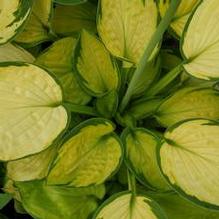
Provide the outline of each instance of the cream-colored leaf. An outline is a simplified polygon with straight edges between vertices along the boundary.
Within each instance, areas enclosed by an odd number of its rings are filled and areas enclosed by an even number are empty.
[[[175,125],[166,132],[164,136],[164,141],[159,151],[160,161],[160,165],[164,175],[166,176],[174,188],[185,197],[198,204],[210,208],[219,209],[219,137],[219,125],[216,121],[212,121],[203,119],[196,119],[190,121],[182,122]]]
[[[57,148],[54,146],[52,146],[47,149],[46,150],[36,154],[17,160],[8,162],[6,167],[7,173],[7,177],[13,180],[14,181],[27,181],[39,179],[42,179],[46,177],[48,173],[50,165],[54,158],[56,154]]]
[[[0,160],[8,161],[24,157],[41,151],[49,147],[61,132],[66,128],[68,119],[67,110],[61,105],[62,101],[62,91],[60,87],[50,75],[44,70],[34,65],[30,64],[9,63],[0,65],[0,103],[1,107],[0,112]]]
[[[218,0],[213,0],[209,1],[205,0],[200,4],[194,14],[191,18],[188,25],[181,43],[182,47],[183,54],[187,62],[184,65],[184,69],[190,74],[195,77],[206,80],[215,79],[219,79],[219,61],[218,63],[219,55],[219,25],[218,21],[219,13],[219,7]]]
[[[14,37],[19,33],[21,28],[22,28],[30,13],[31,12],[32,0],[28,1],[24,0],[9,0],[11,1],[5,0],[1,0],[0,3],[0,44],[2,44],[6,43]]]
[[[158,21],[158,13],[155,1],[153,0],[148,0],[144,1],[140,0],[134,0],[130,1],[124,0],[100,0],[99,7],[99,12],[97,20],[97,26],[99,35],[109,51],[115,56],[124,59],[128,60],[135,63],[139,62],[141,57],[151,38],[156,29]]]
[[[135,197],[130,193],[120,193],[122,194],[117,194],[113,196],[102,205],[94,216],[93,219],[143,219],[168,219],[160,208],[155,202],[148,198],[144,196],[140,195],[135,196]]]
[[[10,43],[6,43],[8,44],[1,45],[0,48],[0,62],[18,61],[24,62],[33,63],[35,59],[30,53],[21,47],[18,46]]]
[[[179,37],[181,37],[185,27],[187,20],[188,22],[189,17],[195,8],[201,0],[181,0],[181,2],[176,12],[172,22],[170,26]],[[159,0],[159,7],[160,13],[162,17],[164,16],[170,4],[170,0]]]
[[[45,41],[47,41],[51,39],[50,30],[50,24],[51,14],[53,9],[53,5],[52,0],[38,0],[36,1],[34,0],[32,13],[31,14],[29,19],[23,31],[16,37],[15,41],[19,43],[25,44],[30,47],[34,46]]]
[[[156,117],[159,122],[166,127],[173,125],[176,123],[186,119],[201,118],[211,119],[215,119],[215,120],[219,119],[219,92],[210,87],[200,86],[196,86],[192,87],[186,87],[177,91],[163,102],[159,107],[156,113]]]

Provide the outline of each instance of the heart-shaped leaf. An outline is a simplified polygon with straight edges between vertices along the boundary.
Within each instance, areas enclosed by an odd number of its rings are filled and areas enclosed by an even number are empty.
[[[134,196],[129,192],[121,193],[119,193],[109,198],[106,202],[101,205],[95,214],[93,218],[94,219],[147,219],[145,218],[152,219],[167,219],[166,215],[164,214],[162,210],[157,203],[153,201],[145,196],[141,195]]]
[[[66,184],[77,187],[100,184],[102,183],[117,170],[121,162],[123,153],[120,140],[118,138],[113,132],[115,128],[113,124],[109,121],[104,119],[91,119],[82,123],[78,126],[72,130],[72,131],[69,135],[68,139],[62,146],[58,152],[57,158],[55,160],[52,166],[47,180],[49,184]]]
[[[158,158],[159,164],[162,170],[163,174],[175,190],[177,191],[186,198],[204,207],[215,209],[219,209],[219,137],[219,126],[218,122],[204,119],[196,119],[178,123],[166,131],[163,142],[158,152]]]
[[[130,1],[124,0],[99,0],[99,10],[98,14],[97,23],[98,32],[100,36],[107,48],[113,55],[123,59],[125,59],[134,63],[138,63],[145,49],[148,45],[150,40],[156,29],[158,21],[158,12],[155,0],[141,1],[143,0],[134,0]]]
[[[185,70],[191,75],[198,78],[207,80],[219,78],[219,61],[218,63],[219,55],[219,24],[217,19],[219,15],[219,7],[218,0],[212,0],[210,1],[201,1],[195,12],[190,19],[188,23],[187,27],[184,32],[181,42],[181,49],[186,61],[187,62],[183,65]]]
[[[51,76],[44,70],[32,64],[18,63],[2,63],[0,66],[0,103],[1,107],[0,114],[0,147],[1,151],[0,156],[0,160],[5,161],[13,160],[37,153],[48,148],[62,131],[64,131],[68,123],[68,115],[66,110],[62,105],[62,92],[61,88]]]

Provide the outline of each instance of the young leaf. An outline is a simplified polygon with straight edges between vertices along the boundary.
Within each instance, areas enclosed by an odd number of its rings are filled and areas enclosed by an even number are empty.
[[[124,113],[124,115],[121,115],[121,114],[117,112],[115,116],[116,121],[120,126],[125,127],[135,127],[137,125],[136,120],[137,119],[133,118],[135,117],[127,113]]]
[[[38,0],[33,2],[33,9],[29,19],[25,27],[23,32],[22,32],[17,36],[15,40],[17,43],[21,43],[27,47],[32,47],[43,42],[50,40],[51,36],[49,35],[50,33],[50,21],[53,8],[52,0]]]
[[[57,147],[53,146],[52,146],[47,149],[41,152],[21,159],[13,161],[8,162],[6,166],[6,176],[15,181],[27,181],[39,179],[42,179],[46,177],[48,173],[50,165],[55,157],[57,151]]]
[[[62,187],[63,186],[49,186],[43,181],[31,181],[29,182],[17,182],[16,185],[18,188],[22,198],[22,202],[23,206],[27,212],[35,218],[50,219],[61,219],[59,218],[68,219],[87,219],[93,212],[98,206],[98,199],[100,199],[104,196],[105,192],[105,187],[102,185],[94,187],[89,187],[82,189]]]
[[[54,10],[54,16],[52,20],[52,28],[55,33],[62,36],[71,36],[75,35],[77,36],[82,29],[85,29],[92,32],[96,33],[96,6],[89,2],[87,2],[87,3],[74,6],[67,6],[57,5],[55,9]]]
[[[102,96],[107,93],[113,90],[117,90],[119,86],[119,80],[120,82],[119,74],[115,60],[111,57],[109,53],[104,46],[95,36],[84,30],[83,30],[81,34],[80,39],[76,48],[74,61],[75,63],[75,69],[77,69],[78,76],[78,80],[83,87],[87,90],[87,92],[94,96]]]
[[[35,59],[29,52],[23,49],[23,48],[16,45],[15,44],[7,43],[8,44],[1,45],[0,48],[0,62],[18,61],[29,62],[29,63],[33,63]]]
[[[52,185],[57,184],[67,184],[76,187],[82,187],[90,185],[95,185],[103,183],[108,177],[112,175],[119,166],[121,162],[122,158],[123,152],[120,141],[116,135],[113,132],[115,128],[113,124],[109,121],[104,119],[90,119],[81,124],[74,129],[72,131],[69,135],[68,139],[62,146],[58,152],[57,158],[55,160],[52,166],[47,180],[48,184]]]
[[[153,116],[159,106],[163,100],[164,99],[156,97],[154,98],[143,98],[136,101],[130,104],[129,108],[127,109],[126,114],[130,115],[136,119],[137,120],[143,119],[149,117],[149,116]]]
[[[15,187],[14,182],[14,181],[7,178],[5,178],[4,186],[2,190],[6,193],[12,196],[14,200],[21,202],[21,199],[20,194],[17,188]]]
[[[195,86],[191,87],[186,87],[179,90],[169,97],[160,105],[155,114],[156,118],[163,126],[168,127],[180,121],[187,119],[198,118],[215,119],[219,119],[219,92],[210,87]]]
[[[5,161],[13,160],[37,153],[48,148],[62,131],[64,131],[68,123],[68,115],[66,109],[61,105],[62,101],[62,92],[61,88],[51,76],[44,70],[32,64],[20,63],[2,63],[0,66],[0,103],[1,107],[0,114],[0,145],[1,151],[0,156],[0,160]]]
[[[178,123],[167,130],[164,136],[164,140],[158,151],[158,160],[163,174],[176,191],[186,198],[204,207],[215,209],[219,209],[219,179],[218,181],[219,173],[219,142],[218,138],[219,134],[219,124],[215,121],[203,119],[197,119]]]
[[[130,192],[122,192],[124,193],[119,193],[114,195],[111,197],[101,205],[93,217],[93,219],[126,219],[147,219],[145,218],[152,219],[167,219],[166,215],[164,214],[162,210],[157,203],[146,197],[142,195],[133,196]]]
[[[158,21],[158,13],[155,0],[141,1],[143,0],[134,0],[130,1],[124,0],[99,0],[99,11],[97,20],[97,24],[98,32],[107,48],[113,55],[118,57],[132,62],[136,64],[138,63],[143,53],[156,29]]]
[[[176,193],[161,194],[157,193],[148,192],[145,194],[157,202],[162,208],[166,212],[169,219],[218,219],[219,217],[219,212],[208,209],[202,208],[189,201],[186,200],[180,196]]]
[[[39,56],[37,58],[35,63],[45,68],[46,68],[53,73],[54,73],[60,82],[63,88],[64,92],[64,98],[65,100],[75,104],[83,105],[89,102],[90,98],[90,96],[85,93],[81,88],[78,83],[76,79],[75,73],[73,70],[73,65],[72,63],[73,55],[76,43],[76,39],[75,39],[71,37],[67,37],[59,40],[55,42],[43,53]]]
[[[180,59],[175,53],[174,55],[174,51],[170,50],[161,50],[160,54],[161,58],[161,65],[162,69],[163,69],[168,72],[169,71],[176,67],[182,63],[181,57]]]
[[[185,26],[192,12],[201,0],[181,0],[181,2],[177,10],[172,22],[170,26],[171,28],[178,37],[181,37]],[[165,15],[167,9],[168,9],[170,2],[170,0],[159,0],[159,7],[160,13],[162,17]]]
[[[202,1],[188,22],[187,28],[185,30],[181,42],[181,49],[186,61],[184,65],[184,69],[191,75],[198,78],[208,80],[215,79],[219,79],[219,65],[218,61],[219,55],[219,24],[217,19],[216,19],[219,15],[219,7],[218,0],[213,0],[209,1]]]
[[[160,70],[161,65],[160,67],[161,62],[160,57],[155,58],[157,59],[153,59],[147,63],[144,74],[142,74],[138,81],[138,83],[136,83],[135,87],[133,90],[133,96],[139,96],[143,94],[155,81],[159,76]]]
[[[147,130],[143,128],[135,128],[133,129],[126,129],[123,134],[123,140],[125,148],[125,161],[128,166],[134,173],[138,180],[146,186],[148,186],[156,190],[161,190],[166,191],[171,189],[161,174],[157,161],[156,154],[156,148],[160,140],[153,134]]]
[[[96,108],[98,113],[104,117],[106,118],[110,118],[114,116],[117,110],[118,106],[118,96],[117,91],[113,90],[111,91],[102,97],[98,98],[97,99],[95,105]]]
[[[1,0],[0,6],[1,10],[0,15],[1,24],[0,29],[0,44],[4,44],[6,43],[16,36],[21,30],[31,11],[32,4],[32,0],[27,1],[25,0],[10,0],[12,1],[5,0]]]
[[[74,5],[81,4],[87,2],[87,0],[52,0],[56,3],[66,5]]]

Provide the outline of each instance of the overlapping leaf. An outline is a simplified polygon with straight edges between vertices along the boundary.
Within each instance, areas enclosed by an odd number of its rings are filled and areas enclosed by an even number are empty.
[[[50,75],[44,70],[32,64],[18,63],[4,63],[0,65],[0,103],[1,107],[0,114],[0,149],[1,147],[0,160],[6,161],[21,158],[41,151],[49,147],[61,132],[66,128],[68,121],[68,117],[67,112],[61,104],[62,102],[62,91],[60,87]]]
[[[198,206],[191,202],[184,199],[176,193],[162,194],[157,193],[147,192],[147,195],[157,202],[162,208],[166,212],[169,219],[218,219],[219,217],[219,212],[210,210],[209,209],[205,209],[199,206]]]
[[[81,4],[87,2],[87,0],[53,0],[54,2],[65,5],[74,5]]]
[[[18,61],[29,62],[29,63],[33,63],[35,59],[29,52],[23,49],[23,48],[13,44],[9,43],[5,44],[0,46],[0,62]]]
[[[52,20],[52,28],[55,33],[62,36],[67,36],[78,35],[81,30],[85,29],[92,32],[96,32],[96,6],[89,2],[86,2],[88,3],[72,6],[68,5],[68,6],[61,5],[57,5],[55,9],[54,10],[54,16]]]
[[[22,201],[24,207],[27,212],[35,218],[48,219],[61,219],[59,218],[68,219],[87,219],[93,212],[98,206],[98,199],[102,199],[105,193],[105,189],[103,185],[81,189],[70,188],[59,186],[47,186],[44,181],[32,181],[30,182],[17,182],[16,185],[21,193]]]
[[[213,0],[209,1],[202,1],[191,18],[185,31],[181,43],[182,51],[186,61],[184,68],[189,74],[198,78],[207,80],[219,78],[219,66],[218,62],[219,54],[219,24],[216,18],[219,16],[219,5],[217,0]]]
[[[12,1],[5,0],[1,0],[0,5],[1,10],[0,17],[1,22],[0,29],[0,44],[2,44],[6,43],[13,38],[21,31],[24,24],[28,17],[31,12],[32,2],[32,0],[27,1],[25,0],[10,0]]]
[[[47,149],[46,150],[36,154],[17,160],[8,162],[6,168],[7,174],[6,172],[7,177],[15,181],[27,181],[39,179],[42,179],[46,177],[48,173],[50,165],[54,158],[56,154],[57,148],[53,146],[52,146]]]
[[[85,104],[90,100],[90,96],[85,93],[80,87],[75,75],[76,74],[73,70],[73,65],[72,63],[73,55],[76,43],[76,39],[75,39],[71,37],[67,37],[59,40],[52,44],[52,46],[48,48],[45,52],[38,56],[35,63],[45,68],[46,68],[56,75],[56,76],[62,85],[62,86],[64,90],[64,98],[65,100],[75,104]]]
[[[106,118],[110,118],[115,115],[116,112],[118,107],[118,96],[117,91],[113,90],[111,91],[102,97],[98,98],[97,98],[95,106],[98,113],[104,117]]]
[[[170,190],[170,188],[161,174],[157,161],[156,156],[156,148],[160,140],[153,134],[145,129],[141,128],[136,128],[134,129],[128,129],[124,132],[123,137],[125,148],[125,154],[126,162],[129,167],[135,174],[137,178],[141,182],[147,186],[151,187],[158,190]]]
[[[119,86],[120,79],[119,74],[115,60],[111,57],[109,53],[101,42],[95,36],[84,30],[83,29],[80,39],[76,48],[75,58],[74,63],[75,61],[75,67],[78,73],[78,80],[83,87],[87,90],[87,92],[94,96],[102,96],[107,93],[113,90],[117,90]]]
[[[218,178],[219,174],[219,126],[218,122],[204,119],[196,119],[176,124],[165,133],[163,142],[158,153],[160,166],[164,175],[172,186],[176,190],[186,198],[202,206],[215,209],[219,209],[219,182]]]
[[[147,46],[152,36],[156,29],[158,21],[158,13],[155,1],[151,0],[144,1],[140,0],[134,0],[130,1],[124,0],[99,0],[99,11],[98,15],[97,24],[98,32],[107,48],[113,55],[118,57],[124,59],[128,60],[134,63],[138,63],[142,55],[144,50]]]
[[[133,194],[126,192],[128,193],[120,193],[113,196],[109,199],[101,206],[100,207],[94,216],[93,219],[112,219],[110,218],[117,219],[144,219],[148,218],[153,219],[168,219],[160,208],[155,202],[148,198],[142,195],[134,196],[131,195]]]
[[[130,115],[137,120],[143,119],[148,117],[154,115],[154,114],[157,110],[157,109],[160,105],[163,100],[161,99],[163,98],[156,97],[154,98],[144,98],[136,101],[132,103],[126,113],[126,115]]]
[[[101,119],[91,119],[81,124],[73,130],[68,139],[62,146],[58,152],[57,158],[55,160],[52,166],[47,180],[49,184],[66,184],[77,187],[100,184],[104,182],[108,177],[112,175],[119,166],[120,165],[123,153],[122,149],[121,144],[118,138],[113,132],[115,128],[112,123],[107,120]]]
[[[140,96],[149,89],[152,84],[156,82],[156,80],[159,76],[160,72],[160,67],[161,61],[159,56],[158,58],[154,59],[148,62],[143,75],[140,77],[138,82],[136,85],[134,90],[133,91],[133,96]]]
[[[181,0],[181,2],[177,10],[172,22],[170,26],[177,35],[177,36],[181,37],[185,26],[187,21],[188,21],[189,17],[195,8],[201,0]],[[164,16],[170,4],[170,0],[159,0],[159,7],[160,13],[162,17]]]
[[[29,19],[24,29],[16,38],[16,42],[21,43],[29,47],[35,46],[36,45],[42,42],[50,40],[51,37],[50,32],[50,21],[52,13],[53,7],[52,0],[38,0],[33,2],[33,9]]]
[[[178,122],[187,119],[198,118],[215,119],[219,119],[219,92],[210,87],[200,86],[194,86],[192,87],[186,87],[177,91],[172,95],[168,98],[160,105],[155,114],[157,119],[162,125],[167,127],[173,125]]]

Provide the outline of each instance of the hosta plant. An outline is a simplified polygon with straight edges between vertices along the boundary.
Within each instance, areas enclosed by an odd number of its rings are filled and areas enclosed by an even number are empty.
[[[38,0],[1,0],[0,5],[0,160],[0,181],[1,187],[0,200],[1,218],[72,219],[219,219],[219,24],[219,0]]]

